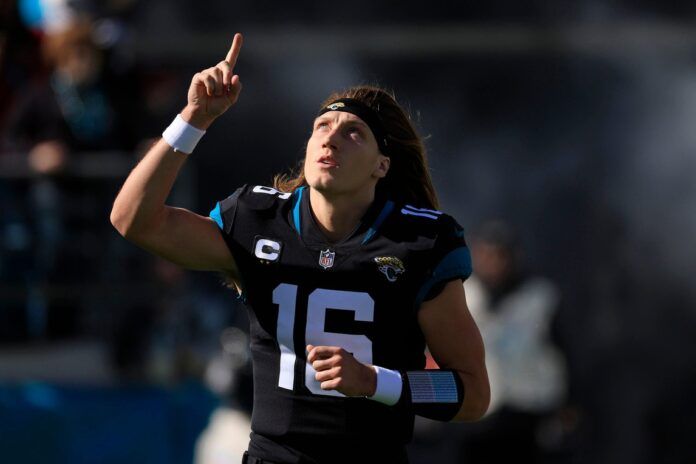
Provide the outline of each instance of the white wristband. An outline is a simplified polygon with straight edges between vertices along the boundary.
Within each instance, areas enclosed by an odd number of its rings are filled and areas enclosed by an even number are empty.
[[[377,374],[377,384],[375,394],[366,398],[391,406],[396,404],[400,398],[403,386],[403,381],[399,372],[374,365],[374,368]]]
[[[198,143],[206,131],[197,128],[187,122],[178,114],[174,120],[162,134],[163,139],[176,151],[188,154],[192,153]]]

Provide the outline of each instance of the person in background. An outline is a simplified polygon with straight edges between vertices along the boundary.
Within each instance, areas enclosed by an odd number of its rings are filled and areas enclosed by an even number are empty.
[[[559,307],[560,292],[549,279],[529,275],[522,266],[522,252],[515,234],[511,227],[499,220],[483,224],[475,234],[472,244],[472,256],[475,272],[464,284],[469,308],[481,332],[486,350],[486,363],[491,383],[491,405],[484,421],[470,427],[462,441],[460,461],[468,463],[488,463],[507,462],[511,459],[526,463],[539,462],[544,432],[544,419],[551,416],[564,403],[566,390],[565,359],[552,341],[552,323]]]
[[[108,247],[101,240],[106,228],[99,215],[107,208],[112,188],[100,178],[109,172],[103,160],[127,163],[139,141],[138,116],[145,112],[133,109],[139,102],[136,80],[125,70],[115,71],[109,64],[108,51],[100,45],[94,33],[94,21],[77,15],[74,20],[57,29],[46,29],[41,35],[40,50],[46,67],[45,72],[25,79],[17,89],[6,118],[2,137],[3,163],[18,174],[0,186],[6,215],[0,218],[0,236],[16,237],[10,246],[0,245],[22,262],[16,266],[0,262],[0,276],[24,287],[30,296],[15,312],[17,320],[24,337],[37,339],[70,336],[79,331],[86,301],[73,292],[68,299],[53,296],[44,283],[56,285],[79,285],[108,269],[85,244],[101,242],[100,251]]]
[[[94,38],[92,22],[82,19],[57,32],[47,32],[42,40],[41,47],[43,57],[50,70],[47,77],[26,85],[8,117],[6,149],[10,151],[28,153],[30,167],[36,172],[45,174],[56,173],[64,169],[70,159],[83,153],[105,150],[119,150],[130,151],[137,145],[138,139],[131,122],[122,115],[129,114],[127,106],[134,100],[133,89],[136,84],[132,79],[124,79],[110,74],[106,62],[105,50],[99,47]]]

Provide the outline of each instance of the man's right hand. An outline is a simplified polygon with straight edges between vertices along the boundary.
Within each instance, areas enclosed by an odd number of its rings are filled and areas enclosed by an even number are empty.
[[[239,76],[233,73],[234,69],[242,44],[243,39],[241,33],[236,33],[231,46],[224,60],[220,62],[215,66],[202,71],[194,75],[188,91],[188,102],[181,114],[184,120],[196,127],[205,130],[211,125],[214,120],[230,108],[238,99],[242,86]]]

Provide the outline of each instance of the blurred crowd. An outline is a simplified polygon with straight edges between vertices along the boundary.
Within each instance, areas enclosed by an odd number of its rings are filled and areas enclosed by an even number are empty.
[[[112,229],[107,215],[120,183],[158,133],[149,129],[157,118],[157,105],[171,98],[159,89],[148,89],[147,73],[140,72],[132,54],[132,34],[127,21],[135,2],[2,1],[0,10],[4,27],[0,39],[0,347],[0,387],[8,389],[0,394],[0,418],[10,424],[20,416],[38,416],[23,426],[12,426],[1,442],[2,458],[27,462],[93,462],[102,443],[98,439],[73,456],[71,439],[56,439],[56,434],[75,433],[68,417],[58,421],[68,407],[81,420],[94,391],[72,392],[72,385],[83,385],[125,396],[132,394],[134,404],[144,399],[128,390],[139,385],[157,385],[166,390],[190,381],[201,385],[245,413],[241,441],[248,437],[251,389],[246,341],[244,316],[216,279],[192,275],[170,263],[148,256],[123,241]],[[202,430],[193,428],[188,434],[178,433],[179,443],[153,441],[144,447],[124,439],[111,440],[109,446],[136,450],[137,458],[155,462],[190,462],[194,453],[193,440]],[[50,394],[65,399],[54,402],[52,415],[37,414],[35,402],[8,399],[19,384],[21,397],[35,395],[34,380],[59,389]],[[189,205],[193,200],[191,174],[184,174],[172,195],[172,201]],[[111,398],[107,393],[100,404],[105,415],[95,429],[105,434]],[[122,430],[143,428],[142,418],[135,416],[122,420]],[[46,447],[38,455],[22,444],[30,437]],[[123,462],[121,452],[101,457],[100,462]],[[199,407],[206,424],[211,405],[202,399]],[[163,393],[159,401],[176,404],[176,393]],[[177,446],[184,447],[173,461],[166,458]],[[162,407],[153,402],[144,409],[146,415]],[[86,370],[84,359],[97,363]],[[192,402],[199,394],[191,389]]]
[[[652,7],[645,2],[534,2],[526,9],[512,1],[457,8],[448,16],[408,0],[396,11],[364,0],[331,27],[324,24],[328,9],[308,2],[265,9],[209,2],[210,9],[158,1],[0,0],[0,423],[17,409],[1,388],[30,381],[110,386],[156,385],[166,389],[188,381],[203,385],[222,399],[193,453],[197,463],[234,462],[247,443],[251,390],[245,312],[218,276],[181,270],[126,243],[109,224],[110,205],[127,173],[183,104],[189,77],[227,49],[234,30],[251,30],[238,66],[245,89],[238,106],[211,129],[181,174],[167,203],[207,214],[213,202],[245,182],[266,184],[274,173],[296,166],[317,104],[333,88],[373,81],[389,86],[407,103],[427,141],[435,181],[444,208],[465,225],[476,272],[465,284],[468,303],[484,339],[493,398],[487,417],[475,424],[443,424],[419,419],[410,453],[413,462],[522,463],[696,463],[690,435],[696,431],[696,409],[689,401],[696,384],[696,292],[691,282],[696,262],[696,192],[693,187],[696,144],[690,124],[696,114],[696,41],[682,22],[696,20],[696,8],[682,1]],[[47,356],[68,348],[98,352],[90,370],[77,360],[53,365]],[[337,46],[355,28],[384,48],[360,42]],[[461,16],[463,25],[493,24],[489,28],[453,29],[452,20]],[[425,34],[411,27],[413,12],[418,10]],[[615,22],[640,26],[623,28],[624,35],[613,35]],[[526,25],[526,32],[505,27],[510,20]],[[438,27],[455,37],[438,42]],[[376,33],[374,25],[389,27],[393,35]]]

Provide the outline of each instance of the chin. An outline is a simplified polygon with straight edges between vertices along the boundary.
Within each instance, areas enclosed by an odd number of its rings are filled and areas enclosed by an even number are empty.
[[[308,184],[312,189],[322,193],[327,194],[336,193],[337,191],[336,187],[334,182],[328,181],[329,182],[323,181],[325,182],[319,181],[313,182],[308,182]]]
[[[336,180],[333,176],[322,174],[315,175],[305,176],[307,183],[311,188],[321,192],[329,193],[337,189],[338,186]]]

